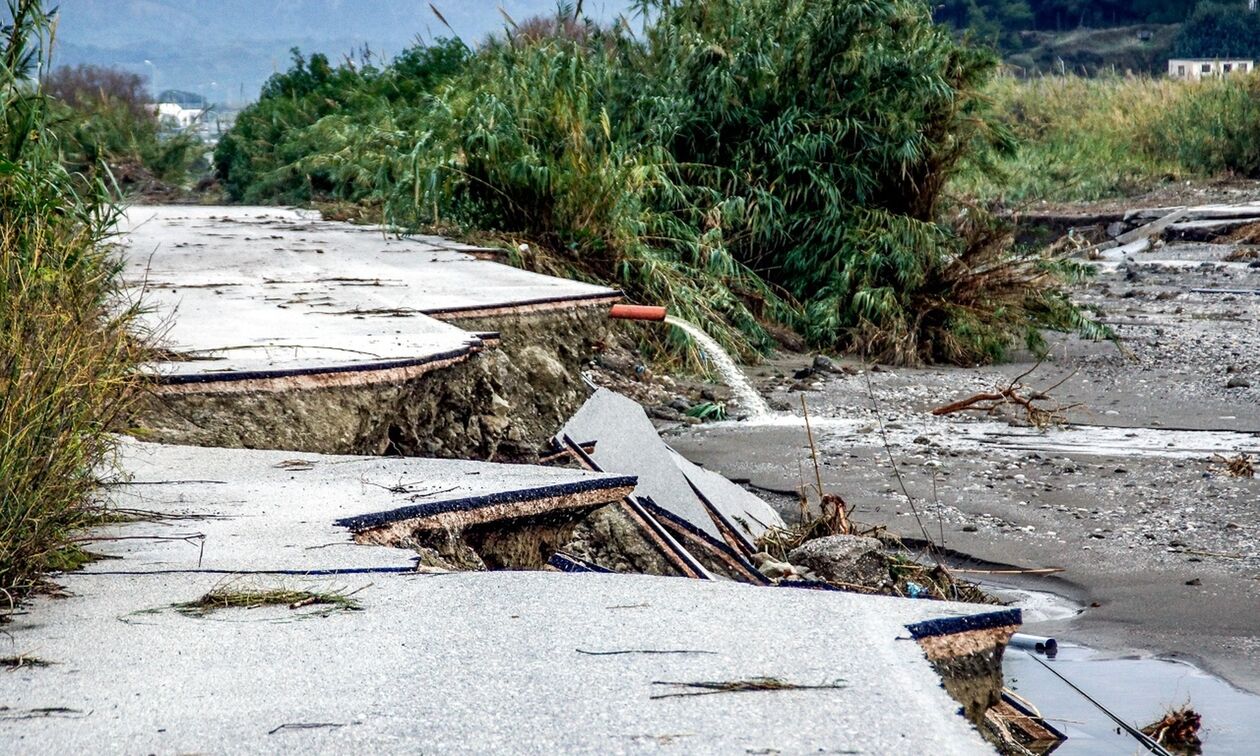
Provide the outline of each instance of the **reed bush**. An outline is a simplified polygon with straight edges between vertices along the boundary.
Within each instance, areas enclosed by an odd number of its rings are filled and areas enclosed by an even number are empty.
[[[56,132],[50,127],[52,105],[30,78],[47,52],[51,20],[36,0],[8,0],[0,41],[0,590],[11,599],[32,586],[42,572],[69,566],[79,557],[72,532],[91,517],[91,499],[116,443],[109,427],[125,410],[135,387],[135,342],[126,330],[134,309],[120,302],[117,264],[103,244],[115,215],[104,180],[72,175],[63,165]]]
[[[1062,266],[1014,248],[981,208],[954,202],[945,188],[965,169],[977,172],[1012,149],[1006,126],[994,119],[982,88],[996,67],[991,55],[957,42],[918,0],[642,0],[643,33],[573,21],[571,7],[554,19],[514,25],[470,55],[461,67],[418,98],[362,97],[374,84],[324,98],[328,109],[283,138],[259,137],[253,125],[239,126],[219,165],[229,187],[244,200],[275,193],[269,181],[379,206],[386,220],[403,227],[473,228],[530,240],[534,266],[615,283],[634,298],[663,303],[745,354],[768,347],[765,324],[775,320],[793,325],[816,344],[855,350],[880,360],[976,362],[1000,358],[1013,343],[1037,342],[1039,329],[1083,321],[1060,290]],[[301,61],[274,84],[310,78]],[[328,82],[354,79],[345,66],[315,77]],[[280,163],[260,175],[251,156]]]
[[[981,199],[1020,203],[1037,200],[1060,201],[1090,201],[1145,193],[1171,182],[1209,179],[1223,175],[1260,178],[1260,77],[1235,73],[1228,78],[1193,82],[1145,76],[1048,76],[1020,79],[1010,76],[996,76],[984,90],[995,110],[1015,136],[1018,148],[979,170],[964,170],[956,179],[952,189]]]

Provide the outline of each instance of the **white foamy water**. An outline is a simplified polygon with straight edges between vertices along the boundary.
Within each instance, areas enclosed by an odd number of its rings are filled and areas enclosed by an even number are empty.
[[[750,419],[759,419],[771,416],[773,412],[759,392],[753,387],[739,367],[725,350],[711,337],[697,326],[687,321],[670,316],[665,321],[687,332],[697,343],[723,381],[731,390],[739,404],[748,414]]]

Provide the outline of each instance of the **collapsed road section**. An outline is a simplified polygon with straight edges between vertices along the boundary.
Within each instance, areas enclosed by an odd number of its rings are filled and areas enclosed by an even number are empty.
[[[381,230],[322,221],[308,213],[272,208],[132,207],[121,227],[128,285],[145,303],[144,323],[156,339],[153,368],[157,388],[138,421],[150,439],[174,443],[292,449],[328,453],[367,453],[527,460],[586,396],[578,372],[607,327],[606,308],[621,297],[612,289],[527,272],[483,258],[476,249],[433,237],[388,238]]]
[[[845,534],[771,576],[762,542],[789,527],[768,504],[739,486],[686,460],[663,442],[639,403],[584,383],[581,369],[605,336],[615,291],[517,271],[439,239],[391,240],[374,231],[317,221],[296,212],[238,208],[138,208],[129,215],[126,245],[129,284],[147,296],[145,321],[157,339],[150,366],[154,389],[137,422],[155,443],[121,442],[120,478],[107,485],[106,523],[81,539],[102,558],[59,578],[70,598],[43,602],[10,626],[14,675],[6,676],[0,734],[28,750],[60,751],[109,738],[145,750],[219,750],[253,736],[252,750],[405,746],[426,750],[601,751],[652,750],[689,737],[697,750],[811,751],[838,747],[879,753],[928,742],[938,753],[984,753],[990,742],[1030,744],[1040,737],[1008,711],[1000,660],[1022,617],[1018,609],[845,593],[828,583],[840,561],[860,561],[877,540]]]
[[[569,469],[438,460],[329,456],[291,452],[197,448],[126,442],[120,460],[130,475],[106,489],[119,521],[93,530],[90,545],[105,558],[59,578],[67,596],[40,598],[6,628],[5,653],[31,662],[0,677],[0,738],[26,753],[53,753],[118,744],[147,752],[239,750],[377,750],[556,752],[654,751],[672,745],[705,752],[850,750],[895,754],[913,742],[945,755],[993,752],[940,685],[941,659],[965,660],[1004,642],[1019,621],[1018,610],[832,592],[760,588],[723,581],[529,571],[416,574],[414,552],[354,542],[333,520],[350,516],[365,524],[437,517],[458,528],[618,500],[630,495],[627,477]]]

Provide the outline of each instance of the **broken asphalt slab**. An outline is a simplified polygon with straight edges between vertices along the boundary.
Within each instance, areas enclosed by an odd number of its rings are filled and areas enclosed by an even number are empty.
[[[520,516],[521,510],[546,506],[553,509],[613,502],[630,492],[634,478],[550,467],[493,464],[474,461],[320,455],[289,452],[160,445],[127,440],[122,445],[121,463],[128,475],[108,488],[112,505],[140,519],[96,529],[90,549],[111,557],[86,566],[84,573],[152,572],[265,573],[304,575],[413,570],[416,554],[401,549],[355,544],[351,531],[425,517],[460,517],[475,520]]]
[[[319,220],[308,212],[275,208],[163,206],[131,207],[118,229],[125,260],[124,276],[131,290],[144,295],[143,327],[158,335],[167,357],[153,366],[163,382],[200,384],[317,375],[339,375],[409,368],[412,374],[464,358],[482,346],[482,339],[442,320],[607,304],[619,300],[618,292],[602,287],[533,273],[475,257],[468,248],[437,237],[391,238],[380,229]]]
[[[285,587],[353,591],[362,611],[306,614],[282,607],[230,610],[196,618],[161,608],[194,599],[217,584],[212,575],[65,575],[71,599],[42,599],[10,626],[5,646],[55,663],[0,675],[0,697],[8,708],[0,719],[0,739],[23,753],[118,752],[431,751],[545,753],[647,752],[681,748],[690,753],[851,751],[896,754],[926,747],[939,754],[985,754],[993,751],[960,715],[907,626],[918,622],[975,615],[975,606],[643,576],[503,572],[438,575],[390,575],[284,580]],[[745,691],[658,699],[661,694],[691,691],[662,683],[755,681],[764,678],[817,689]],[[55,709],[56,715],[22,714]]]
[[[1010,633],[1019,613],[957,604],[645,576],[524,572],[416,574],[412,551],[353,543],[334,518],[413,516],[399,508],[449,502],[441,511],[483,499],[603,485],[608,497],[627,496],[626,478],[564,469],[420,459],[335,457],[288,452],[172,447],[125,441],[120,458],[129,475],[105,489],[119,515],[149,511],[147,519],[103,526],[91,548],[107,557],[80,571],[56,576],[66,595],[38,598],[6,627],[4,654],[50,661],[0,676],[0,739],[24,753],[213,751],[220,752],[415,750],[482,752],[645,752],[680,745],[692,753],[769,749],[792,753],[836,748],[885,753],[930,742],[935,753],[991,753],[942,686],[939,655],[979,634]],[[279,590],[352,596],[354,612],[327,606],[265,606],[189,613],[178,608],[210,592]],[[689,683],[714,683],[737,691],[690,687]]]

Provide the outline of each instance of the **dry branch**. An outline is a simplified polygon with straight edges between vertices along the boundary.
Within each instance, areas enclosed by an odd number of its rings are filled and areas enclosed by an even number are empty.
[[[981,392],[960,400],[934,408],[930,413],[936,417],[969,410],[990,413],[1007,404],[1022,408],[1026,419],[1032,425],[1041,428],[1066,422],[1064,412],[1081,405],[1077,404],[1042,406],[1037,403],[1047,401],[1051,392],[1075,375],[1075,371],[1043,390],[1030,389],[1022,381],[1041,366],[1041,360],[1036,365],[1014,379],[1006,387],[987,392]]]

